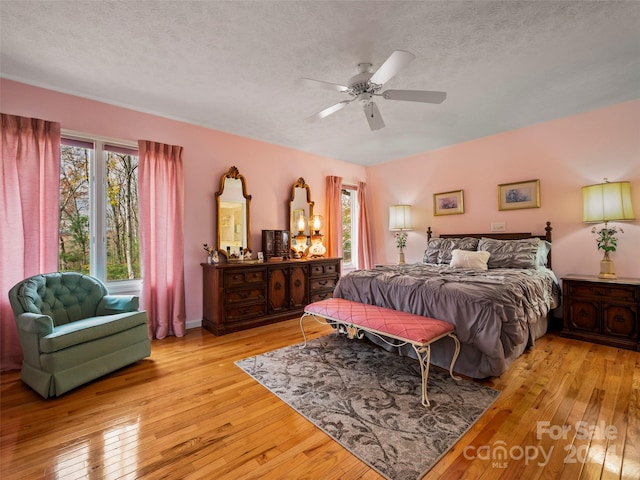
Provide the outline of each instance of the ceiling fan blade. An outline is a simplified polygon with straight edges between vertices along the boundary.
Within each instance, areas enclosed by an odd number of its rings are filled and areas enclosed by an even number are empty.
[[[348,87],[346,86],[318,80],[307,78],[301,78],[300,81],[304,83],[315,85],[327,90],[338,91],[344,92],[348,90]]]
[[[395,50],[372,76],[369,81],[374,84],[383,85],[398,73],[403,68],[407,66],[416,57],[409,52],[401,50]]]
[[[355,99],[348,100],[342,101],[322,110],[322,111],[308,117],[306,120],[311,122],[314,121],[319,120],[328,116],[340,110],[352,102]]]
[[[370,102],[370,103],[364,106],[363,110],[368,121],[371,130],[376,131],[386,126],[382,118],[378,108],[374,102]]]
[[[417,102],[439,104],[445,100],[447,96],[446,92],[434,91],[410,90],[387,90],[382,93],[383,97],[388,100],[396,100]]]

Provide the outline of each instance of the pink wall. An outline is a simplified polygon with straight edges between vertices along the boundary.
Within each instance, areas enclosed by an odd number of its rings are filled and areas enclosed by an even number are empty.
[[[395,262],[398,255],[386,222],[389,204],[404,203],[413,204],[414,230],[408,235],[407,262],[420,262],[426,241],[425,231],[428,225],[437,233],[488,232],[492,222],[505,222],[507,231],[529,231],[542,234],[546,221],[551,221],[553,228],[553,267],[559,277],[569,273],[598,274],[601,255],[597,249],[591,226],[582,223],[581,186],[602,182],[604,176],[611,181],[626,180],[631,182],[636,221],[618,223],[626,232],[619,236],[618,251],[612,255],[618,276],[640,277],[640,134],[640,101],[635,101],[507,132],[367,168],[372,218],[385,221],[373,221],[373,238],[376,263]],[[500,212],[497,207],[497,184],[540,179],[541,208]],[[433,216],[433,193],[464,189],[465,214],[450,216]]]
[[[200,325],[202,311],[202,288],[200,263],[207,259],[201,244],[214,243],[215,193],[218,189],[220,177],[234,164],[245,177],[249,193],[252,197],[251,210],[251,245],[254,253],[261,249],[261,230],[288,228],[288,202],[291,186],[301,176],[310,186],[315,213],[325,214],[325,179],[329,174],[342,176],[345,182],[354,183],[365,178],[365,167],[326,158],[156,116],[6,80],[0,78],[0,102],[2,112],[60,122],[63,129],[71,130],[123,140],[135,141],[142,139],[184,146],[183,157],[185,176],[185,260],[187,320],[189,326]]]
[[[603,178],[631,181],[637,220],[621,225],[626,232],[620,236],[618,251],[613,255],[618,275],[640,277],[640,148],[640,100],[500,134],[366,168],[107,104],[0,79],[1,112],[58,121],[66,129],[131,141],[145,139],[183,146],[186,184],[185,257],[188,326],[198,325],[201,319],[202,292],[200,262],[205,260],[202,243],[214,241],[214,196],[221,176],[233,164],[245,175],[252,200],[251,210],[252,246],[254,251],[259,250],[261,229],[286,228],[288,222],[287,203],[291,185],[302,175],[311,187],[316,212],[324,214],[325,176],[340,175],[350,184],[366,178],[373,233],[374,259],[377,263],[394,263],[398,258],[392,235],[388,230],[388,206],[397,203],[413,204],[414,230],[408,235],[407,262],[420,262],[426,241],[425,229],[430,225],[435,233],[489,232],[491,222],[505,222],[507,231],[530,231],[542,233],[546,221],[552,221],[554,240],[553,256],[554,268],[559,277],[568,273],[598,274],[600,257],[590,227],[581,222],[581,186],[601,182]],[[500,212],[497,208],[497,184],[540,178],[541,186],[541,208]],[[465,213],[461,215],[433,217],[432,194],[464,189]]]

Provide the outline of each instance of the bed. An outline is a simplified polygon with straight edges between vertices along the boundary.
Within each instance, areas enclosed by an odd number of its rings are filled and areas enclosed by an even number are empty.
[[[340,278],[333,296],[443,320],[454,324],[461,343],[461,350],[455,371],[476,379],[502,375],[510,364],[547,331],[549,313],[559,305],[560,291],[557,280],[551,269],[551,224],[547,222],[544,234],[518,233],[470,234],[442,235],[433,239],[431,229],[427,229],[427,243],[422,263],[400,265],[377,266],[373,269],[350,272]],[[437,342],[432,346],[431,363],[447,369],[453,353],[451,342]],[[391,346],[373,336],[367,336],[371,341],[389,350],[394,350],[403,355],[416,357],[411,348]]]

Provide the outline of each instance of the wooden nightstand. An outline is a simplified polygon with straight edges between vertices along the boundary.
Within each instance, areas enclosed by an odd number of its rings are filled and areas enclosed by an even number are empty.
[[[640,351],[640,279],[628,278],[620,278],[612,280],[603,280],[596,276],[576,275],[568,275],[562,278],[563,304],[563,335],[569,337],[617,347]]]

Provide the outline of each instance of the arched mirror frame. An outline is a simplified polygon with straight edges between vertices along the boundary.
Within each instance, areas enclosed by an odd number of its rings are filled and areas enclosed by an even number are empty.
[[[238,169],[233,165],[221,178],[218,192],[216,192],[217,232],[217,238],[216,249],[225,256],[227,256],[227,250],[221,248],[221,230],[220,226],[221,216],[220,212],[221,208],[221,198],[224,192],[226,179],[233,179],[240,180],[242,185],[242,194],[245,200],[245,215],[244,222],[246,234],[246,244],[243,245],[244,248],[251,249],[250,244],[251,240],[250,221],[250,207],[251,195],[247,194],[247,189],[245,177],[239,173]]]
[[[303,177],[301,177],[292,185],[289,202],[289,229],[290,233],[289,238],[289,249],[291,250],[294,240],[294,238],[298,232],[293,230],[294,220],[294,203],[296,200],[296,189],[306,190],[306,203],[308,207],[308,211],[306,217],[307,223],[313,214],[314,203],[311,199],[310,186],[305,181]],[[310,233],[308,222],[304,233],[308,236]],[[299,192],[303,194],[305,192]]]

